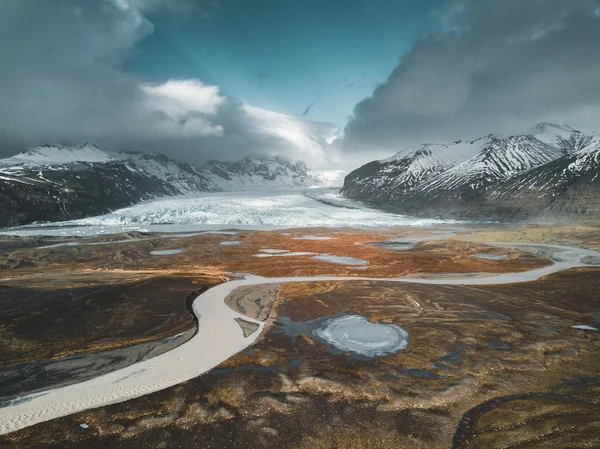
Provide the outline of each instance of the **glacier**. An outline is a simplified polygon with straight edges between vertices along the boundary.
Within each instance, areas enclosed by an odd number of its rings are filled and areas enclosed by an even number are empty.
[[[3,230],[2,235],[24,235],[89,236],[133,231],[148,232],[191,232],[204,230],[249,229],[267,230],[306,227],[347,227],[380,229],[395,226],[423,226],[456,222],[449,220],[424,219],[382,212],[368,207],[356,201],[340,198],[334,202],[320,200],[333,197],[332,189],[311,189],[309,197],[304,190],[272,192],[229,192],[205,193],[162,198],[145,202],[103,215],[70,221],[46,223]]]

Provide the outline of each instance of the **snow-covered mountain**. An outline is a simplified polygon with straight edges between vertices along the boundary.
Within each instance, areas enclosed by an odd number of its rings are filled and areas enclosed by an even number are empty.
[[[451,191],[460,196],[466,186],[473,191],[477,191],[490,185],[500,180],[507,179],[517,174],[556,159],[562,155],[561,151],[557,148],[542,142],[531,135],[502,138],[494,136],[490,137],[479,153],[462,162],[453,165],[438,175],[420,184],[416,190],[427,194],[447,196]]]
[[[346,176],[342,193],[349,198],[362,200],[404,213],[450,217],[498,219],[547,215],[573,215],[575,210],[586,209],[588,216],[598,209],[590,203],[590,191],[597,204],[596,187],[600,182],[595,175],[599,174],[600,136],[594,133],[585,133],[570,127],[545,123],[536,126],[524,135],[503,137],[492,135],[470,142],[457,142],[447,145],[426,145],[402,151],[392,158],[367,164]],[[564,207],[556,208],[561,199],[571,197],[571,213]],[[586,190],[586,195],[578,197],[579,206],[573,203],[573,192]]]
[[[415,147],[410,147],[399,152],[391,158],[371,162],[350,173],[345,179],[342,193],[351,198],[364,198],[375,197],[398,198],[429,180],[433,179],[447,170],[454,165],[467,160],[482,151],[492,138],[488,137],[469,142],[458,141],[450,144],[426,144]]]
[[[10,158],[0,160],[0,203],[3,207],[0,211],[0,226],[10,226],[39,221],[57,221],[101,214],[151,198],[200,192],[247,189],[274,189],[323,186],[330,185],[324,174],[310,169],[302,162],[289,163],[281,159],[271,159],[263,157],[248,158],[238,162],[223,162],[213,161],[205,165],[197,166],[171,159],[162,154],[148,154],[136,152],[112,152],[101,149],[94,145],[88,144],[82,146],[64,145],[45,145],[25,150]]]
[[[324,173],[312,170],[305,163],[301,161],[291,163],[279,158],[269,158],[261,156],[245,158],[236,162],[209,161],[202,166],[208,173],[209,179],[222,190],[227,191],[254,189],[294,188],[332,185],[331,181]]]

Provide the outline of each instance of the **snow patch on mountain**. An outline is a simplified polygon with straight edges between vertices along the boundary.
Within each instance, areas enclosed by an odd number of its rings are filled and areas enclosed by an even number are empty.
[[[207,191],[230,191],[250,189],[268,189],[318,187],[329,186],[339,184],[344,173],[339,171],[320,172],[311,169],[303,162],[289,162],[281,158],[249,157],[237,162],[211,161],[201,166],[197,166],[171,159],[160,153],[149,154],[137,152],[114,152],[103,150],[94,145],[87,144],[80,146],[58,145],[44,145],[26,150],[8,159],[0,160],[0,175],[9,176],[34,177],[37,182],[46,182],[43,173],[47,171],[71,171],[94,167],[95,170],[101,170],[103,165],[107,171],[119,165],[131,173],[160,181],[176,194],[186,194]]]
[[[252,189],[295,188],[330,185],[331,180],[324,173],[312,170],[303,162],[289,162],[279,158],[270,158],[260,156],[245,158],[236,162],[209,161],[202,166],[209,174],[211,181],[225,191],[234,191]]]
[[[485,144],[479,153],[465,161],[451,167],[430,181],[420,186],[418,190],[425,191],[433,191],[437,190],[447,191],[468,186],[472,191],[503,178],[507,179],[517,174],[560,157],[561,153],[557,148],[546,144],[530,136],[513,136],[506,138],[492,136]]]
[[[348,198],[370,202],[400,213],[458,218],[511,219],[515,217],[531,217],[543,214],[554,217],[600,217],[600,134],[583,132],[569,126],[541,123],[524,135],[510,136],[491,135],[466,144],[461,142],[445,145],[424,145],[403,150],[391,158],[367,164],[347,175],[341,193]]]
[[[27,149],[12,157],[0,160],[0,165],[18,165],[36,167],[46,165],[63,164],[77,162],[93,162],[102,163],[111,161],[116,158],[107,152],[100,149],[96,145],[86,144],[81,146],[55,145],[44,145]]]

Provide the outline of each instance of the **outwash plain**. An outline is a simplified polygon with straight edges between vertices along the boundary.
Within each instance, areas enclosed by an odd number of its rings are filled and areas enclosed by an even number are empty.
[[[123,447],[158,448],[183,447],[222,448],[585,448],[600,447],[600,226],[463,225],[438,227],[403,227],[380,231],[323,228],[258,231],[229,230],[224,233],[156,234],[132,233],[86,239],[50,237],[3,237],[0,241],[0,345],[0,445],[5,447],[58,448]],[[105,393],[111,389],[101,380],[120,373],[131,375],[140,391],[88,405],[77,388],[87,382]],[[201,338],[207,325],[222,331],[222,340],[206,341]],[[358,323],[356,335],[342,327],[347,316]],[[78,407],[46,404],[74,399]],[[399,339],[396,345],[387,345],[382,336]],[[213,367],[199,361],[217,359]],[[231,353],[219,353],[220,348],[231,347]],[[157,382],[141,385],[155,375]],[[181,369],[197,364],[197,371]]]

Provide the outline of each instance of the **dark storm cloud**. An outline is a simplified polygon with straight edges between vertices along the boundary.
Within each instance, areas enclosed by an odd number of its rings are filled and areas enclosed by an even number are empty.
[[[176,80],[160,83],[140,79],[127,73],[122,69],[141,41],[154,32],[154,26],[146,14],[168,11],[178,14],[199,14],[200,20],[219,6],[216,0],[2,0],[0,7],[0,156],[11,155],[25,147],[50,142],[91,142],[109,147],[149,151],[161,151],[192,162],[200,162],[208,158],[233,159],[250,154],[279,154],[324,163],[326,157],[322,126],[241,104],[222,94],[216,86],[208,86],[197,80]]]
[[[374,149],[397,150],[413,144],[473,137],[487,134],[521,132],[537,122],[544,121],[574,124],[600,131],[600,3],[596,0],[461,0],[450,3],[440,15],[440,28],[444,34],[428,37],[417,42],[382,85],[375,90],[372,96],[357,104],[352,117],[345,130],[345,150],[355,152]]]

